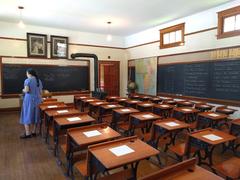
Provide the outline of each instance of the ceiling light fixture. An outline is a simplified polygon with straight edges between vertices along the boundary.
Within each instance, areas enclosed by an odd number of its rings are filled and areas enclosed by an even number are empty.
[[[22,16],[22,12],[24,8],[23,6],[18,6],[19,11],[20,15],[19,22],[18,23],[18,27],[21,28],[25,28],[25,24],[24,24]]]
[[[112,22],[110,20],[108,23],[107,21],[108,27],[108,31],[107,40],[108,42],[112,41],[112,36],[110,32],[111,30],[111,24]]]

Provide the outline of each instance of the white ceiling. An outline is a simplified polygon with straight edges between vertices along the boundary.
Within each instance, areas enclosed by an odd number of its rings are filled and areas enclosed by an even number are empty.
[[[115,35],[124,36],[130,35],[149,28],[186,16],[196,13],[227,2],[232,0],[0,0],[0,20],[15,22],[19,21],[20,14],[17,8],[20,5],[24,6],[23,15],[23,21],[27,24],[46,26],[53,27],[90,32],[107,34],[108,30],[107,21],[112,21],[111,29],[111,33]]]

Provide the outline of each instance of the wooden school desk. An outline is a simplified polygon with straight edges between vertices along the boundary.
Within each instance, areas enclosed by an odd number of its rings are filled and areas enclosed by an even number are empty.
[[[142,101],[146,101],[150,100],[151,97],[150,96],[146,96],[142,95],[143,96],[139,96],[139,100]]]
[[[189,128],[189,124],[186,123],[178,120],[174,118],[166,118],[168,119],[164,119],[157,121],[155,121],[153,127],[154,128],[153,130],[152,139],[154,141],[150,143],[156,148],[158,147],[159,141],[161,137],[167,135],[165,134],[169,134],[168,136],[170,139],[169,143],[166,144],[164,150],[165,151],[167,151],[170,144],[171,145],[175,145],[175,140],[178,133],[185,129]],[[157,137],[154,136],[156,136],[155,133],[157,134]]]
[[[45,142],[48,143],[49,137],[49,129],[53,120],[54,117],[66,115],[77,115],[81,112],[80,111],[75,109],[72,107],[62,107],[61,109],[49,110],[45,111],[46,116],[45,121],[46,121],[45,124],[45,131],[46,129],[45,136]]]
[[[95,122],[95,119],[90,116],[86,113],[81,113],[73,115],[71,114],[59,117],[54,116],[53,130],[54,148],[54,153],[56,157],[58,154],[59,136],[59,132],[62,130],[66,130],[66,129],[80,126],[92,124],[90,123]]]
[[[185,100],[181,101],[177,101],[177,106],[180,107],[193,107],[194,105],[195,104],[189,101],[183,101]]]
[[[74,105],[76,109],[79,104],[81,107],[81,102],[83,99],[90,98],[90,95],[75,95],[74,98]]]
[[[240,135],[240,119],[234,119],[236,120],[232,120],[230,129],[230,133],[235,136],[239,139]],[[237,150],[240,146],[240,145],[239,141],[236,141],[236,143],[233,143],[233,150],[237,152],[236,153],[240,156],[240,151],[237,151]]]
[[[113,127],[113,129],[117,129],[119,123],[122,122],[128,122],[129,115],[132,113],[140,112],[139,111],[139,110],[129,107],[125,107],[123,108],[119,108],[113,109],[112,118],[111,127]]]
[[[114,100],[114,101],[118,103],[119,104],[124,106],[125,105],[125,101],[129,100],[128,99],[128,98],[121,97]]]
[[[222,114],[214,112],[201,112],[203,113],[199,113],[198,116],[198,120],[207,121],[209,122],[209,126],[213,128],[217,128],[219,124],[219,122],[226,120],[227,116],[228,117],[226,114]]]
[[[142,180],[200,180],[204,179],[209,180],[222,180],[224,179],[207,170],[201,167],[196,165],[196,159],[190,159],[170,166],[153,173],[139,179]]]
[[[86,98],[82,100],[81,101],[81,108],[80,108],[82,113],[83,111],[84,113],[84,108],[89,105],[89,103],[102,101],[100,99],[92,98]]]
[[[134,99],[139,99],[140,96],[136,94],[133,94],[129,96],[131,97],[129,98]]]
[[[106,170],[110,170],[121,167],[131,164],[133,168],[133,175],[136,179],[137,168],[140,161],[151,157],[156,155],[160,152],[159,151],[147,144],[142,141],[135,136],[132,137],[124,138],[95,145],[89,146],[89,151],[94,158],[93,158],[92,162],[91,162],[93,166],[97,166],[97,171],[103,172]],[[127,149],[126,152],[122,151],[118,154],[113,154],[116,153],[116,148],[120,148]]]
[[[157,104],[162,102],[163,100],[162,99],[157,97],[154,97],[150,99],[151,102]]]
[[[128,107],[136,108],[136,106],[137,104],[142,102],[143,101],[135,100],[129,100],[125,101],[125,106]]]
[[[163,104],[158,104],[154,105],[153,109],[153,113],[157,114],[163,117],[163,118],[167,118],[171,116],[172,112],[172,111],[174,107],[173,105]]]
[[[197,103],[196,105],[195,103],[195,109],[197,109],[201,112],[204,112],[212,110],[213,106],[206,104]]]
[[[163,103],[166,104],[172,105],[176,105],[178,103],[174,100],[163,100]]]
[[[190,150],[192,146],[200,150],[204,150],[205,151],[205,155],[206,157],[199,156],[199,153],[198,156],[200,166],[202,163],[211,167],[213,165],[212,158],[213,152],[215,147],[218,145],[223,144],[234,140],[237,138],[234,136],[229,134],[215,129],[208,128],[206,129],[200,130],[189,135],[189,143],[188,150]],[[206,159],[208,160],[208,162],[201,162]]]
[[[146,111],[151,112],[152,112],[152,109],[155,104],[150,102],[139,102],[141,103],[137,103],[136,108],[142,112],[148,112]]]
[[[121,135],[117,132],[105,124],[103,123],[104,124],[99,124],[93,125],[70,129],[68,130],[67,135],[70,138],[67,138],[67,146],[69,146],[69,153],[66,154],[69,165],[70,165],[68,171],[72,169],[72,162],[74,154],[74,152],[86,150],[89,145],[95,144],[106,141],[116,139],[114,138],[119,138]],[[97,136],[92,133],[94,135],[90,136],[88,135],[87,137],[86,133],[96,132],[95,131],[99,132]]]
[[[223,114],[229,115],[234,113],[236,110],[237,112],[237,110],[226,107],[217,107],[216,110],[216,112]]]
[[[43,102],[58,101],[57,100],[56,98],[42,98]]]
[[[107,102],[111,102],[116,101],[114,100],[120,97],[118,96],[107,96],[106,99]]]
[[[115,104],[109,103],[111,104],[102,105],[99,107],[99,111],[98,122],[100,122],[101,124],[103,117],[105,117],[111,115],[112,115],[112,110],[118,108],[122,108],[123,106],[119,104]]]
[[[182,120],[189,123],[195,121],[196,119],[197,113],[200,111],[194,108],[186,107],[176,107],[178,108],[174,108],[173,111],[173,117],[177,119]]]
[[[102,100],[99,101],[90,102],[89,105],[89,115],[98,115],[99,111],[99,107],[102,105],[105,105],[110,103]]]

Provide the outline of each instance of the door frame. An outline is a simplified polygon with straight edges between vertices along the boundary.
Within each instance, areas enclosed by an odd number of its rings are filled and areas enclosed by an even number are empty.
[[[98,87],[100,87],[101,69],[100,71],[101,65],[102,64],[106,64],[113,63],[117,64],[118,72],[118,85],[117,96],[121,95],[120,94],[120,61],[108,60],[99,60],[98,63]]]

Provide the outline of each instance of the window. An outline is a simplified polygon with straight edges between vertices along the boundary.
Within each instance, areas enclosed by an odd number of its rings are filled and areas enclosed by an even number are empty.
[[[219,12],[218,13],[218,33],[217,38],[223,38],[240,35],[240,6],[239,6]]]
[[[184,23],[163,29],[160,30],[160,48],[167,48],[179,46],[184,44],[184,29],[185,23]]]

